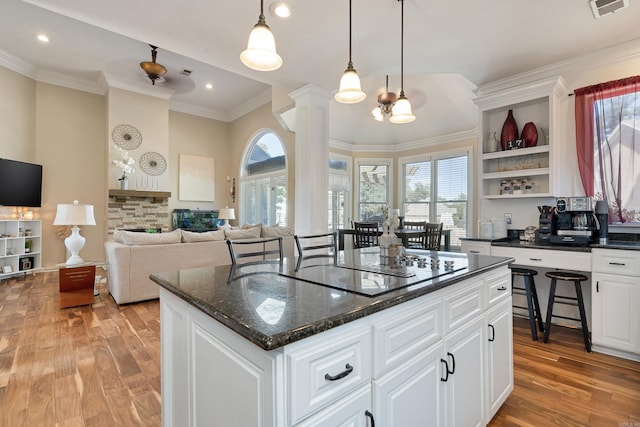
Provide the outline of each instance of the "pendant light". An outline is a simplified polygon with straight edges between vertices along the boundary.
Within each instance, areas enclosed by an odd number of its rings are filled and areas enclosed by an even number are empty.
[[[403,77],[403,60],[404,38],[404,0],[399,0],[402,6],[401,9],[401,88],[400,95],[393,106],[391,115],[390,122],[399,124],[412,122],[417,118],[412,113],[411,105],[404,92]]]
[[[352,58],[352,7],[351,9],[352,0],[349,0],[349,60],[347,68],[341,78],[339,90],[335,97],[336,101],[349,104],[361,102],[366,98],[366,94],[362,91],[359,77],[356,71],[353,67]]]
[[[266,23],[263,11],[263,0],[261,0],[261,10],[257,24],[253,28],[250,34],[247,49],[241,53],[240,58],[243,64],[252,69],[260,71],[271,71],[279,69],[283,62],[281,57],[277,54],[276,50],[274,37],[269,27]]]

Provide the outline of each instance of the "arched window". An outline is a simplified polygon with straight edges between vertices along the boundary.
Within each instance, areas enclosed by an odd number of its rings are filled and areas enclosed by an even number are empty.
[[[278,135],[268,129],[257,133],[252,139],[244,155],[241,179],[241,217],[245,223],[254,224],[274,225],[287,226],[287,180],[286,157],[283,144]]]

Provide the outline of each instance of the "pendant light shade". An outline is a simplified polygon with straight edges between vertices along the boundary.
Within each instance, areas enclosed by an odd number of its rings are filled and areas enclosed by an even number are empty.
[[[260,71],[271,71],[279,69],[283,62],[281,57],[277,54],[274,37],[269,27],[266,23],[263,11],[263,0],[261,0],[261,10],[258,22],[253,28],[250,34],[247,49],[241,53],[240,58],[243,64],[252,69]]]
[[[413,115],[411,105],[404,92],[403,81],[403,66],[404,34],[404,0],[399,0],[401,3],[401,90],[398,99],[393,106],[390,119],[388,120],[392,123],[400,124],[412,122],[417,118]]]
[[[335,96],[336,101],[349,104],[361,102],[366,98],[366,94],[362,91],[359,77],[356,71],[353,67],[352,58],[352,26],[351,21],[352,17],[351,0],[349,0],[349,60],[348,65],[340,81],[340,85],[338,93]]]

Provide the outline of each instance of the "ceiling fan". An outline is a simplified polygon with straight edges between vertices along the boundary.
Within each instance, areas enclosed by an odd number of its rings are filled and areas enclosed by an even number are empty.
[[[152,48],[151,52],[152,56],[152,62],[144,61],[140,63],[140,67],[144,70],[148,77],[151,81],[154,86],[157,79],[158,81],[163,75],[167,73],[167,69],[162,65],[156,62],[157,52],[157,47],[153,45],[148,45]]]

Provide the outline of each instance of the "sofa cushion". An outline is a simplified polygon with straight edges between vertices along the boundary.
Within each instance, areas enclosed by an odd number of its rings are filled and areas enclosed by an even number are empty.
[[[180,228],[167,233],[154,233],[132,232],[121,230],[120,232],[124,245],[150,245],[161,244],[180,243],[182,238],[181,232]]]
[[[194,232],[183,230],[181,230],[182,236],[182,242],[185,243],[201,242],[210,241],[217,241],[225,239],[225,234],[223,228],[215,231],[199,232]]]
[[[124,243],[122,235],[120,230],[118,229],[114,229],[112,240],[119,243]]]
[[[224,229],[225,237],[230,240],[239,239],[252,239],[259,238],[261,234],[261,227],[252,227],[254,228],[240,229]]]
[[[262,226],[261,231],[261,237],[277,237],[292,236],[295,234],[293,226],[287,226],[283,227],[277,225],[273,226]]]

